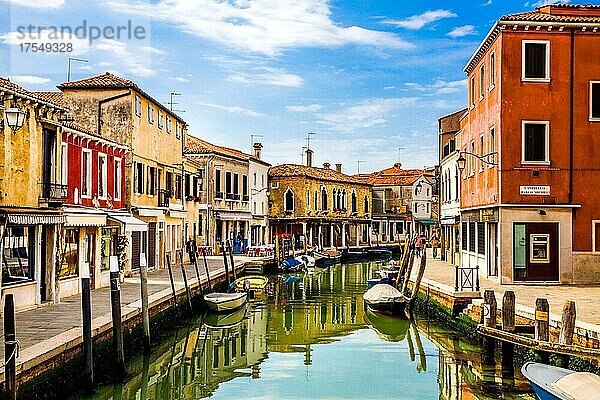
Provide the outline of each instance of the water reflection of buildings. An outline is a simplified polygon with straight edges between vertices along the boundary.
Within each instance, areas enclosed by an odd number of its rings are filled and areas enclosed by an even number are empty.
[[[355,330],[364,326],[363,319],[364,309],[361,295],[370,276],[370,268],[365,268],[359,264],[350,264],[324,270],[318,270],[314,275],[299,275],[295,277],[283,277],[275,284],[275,301],[269,304],[271,310],[268,337],[268,350],[282,352],[303,352],[310,351],[310,344],[328,343]],[[304,362],[310,364],[310,354],[306,354]]]

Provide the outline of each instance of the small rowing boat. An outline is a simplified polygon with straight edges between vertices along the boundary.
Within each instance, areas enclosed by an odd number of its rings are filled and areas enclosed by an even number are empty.
[[[204,299],[209,309],[218,312],[226,312],[235,310],[241,307],[246,303],[247,299],[247,292],[236,293],[212,293],[204,295]]]
[[[325,250],[320,252],[317,251],[313,251],[312,256],[315,260],[315,266],[323,268],[339,263],[341,260],[341,253],[336,250]]]
[[[258,275],[250,275],[248,276],[240,277],[234,281],[233,285],[236,291],[239,292],[243,291],[248,292],[263,292],[268,284],[268,278],[264,276]]]
[[[363,295],[363,298],[368,308],[372,311],[392,315],[396,315],[401,314],[404,310],[408,301],[408,299],[396,288],[388,284],[376,284]]]
[[[587,372],[576,372],[571,370],[539,363],[528,362],[523,365],[521,370],[524,376],[530,383],[536,394],[540,400],[600,400],[600,376]]]

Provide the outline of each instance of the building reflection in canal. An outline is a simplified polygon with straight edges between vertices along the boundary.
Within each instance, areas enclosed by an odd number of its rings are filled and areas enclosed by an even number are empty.
[[[312,275],[289,275],[272,277],[271,286],[272,296],[268,299],[257,299],[236,314],[217,317],[213,315],[204,316],[180,330],[154,350],[151,357],[142,357],[133,361],[128,369],[133,375],[124,384],[100,388],[93,399],[199,399],[234,390],[240,378],[251,391],[248,382],[264,382],[261,367],[272,370],[276,359],[299,354],[298,363],[303,368],[300,379],[311,381],[314,371],[342,368],[322,356],[315,362],[313,355],[314,350],[368,336],[370,347],[386,356],[385,352],[393,353],[402,363],[401,369],[411,370],[429,382],[431,393],[438,392],[435,396],[414,398],[467,399],[503,398],[508,399],[534,399],[518,390],[513,390],[512,381],[502,385],[501,378],[493,377],[486,383],[479,349],[459,340],[455,335],[423,322],[414,323],[406,320],[378,315],[364,309],[362,295],[374,270],[381,267],[374,264],[351,264],[318,271]],[[405,372],[396,379],[401,381]]]

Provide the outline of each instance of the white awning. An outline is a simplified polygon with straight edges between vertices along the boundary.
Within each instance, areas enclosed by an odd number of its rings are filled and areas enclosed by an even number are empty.
[[[179,219],[183,219],[187,218],[187,211],[183,210],[173,210],[171,208],[168,212],[170,217]]]
[[[217,219],[225,220],[230,221],[251,221],[252,217],[251,213],[247,212],[240,212],[222,211],[218,211]]]
[[[66,218],[65,227],[92,226],[105,226],[107,221],[107,213],[99,210],[93,209],[83,208],[63,207],[64,213]]]
[[[20,225],[51,224],[60,224],[65,222],[65,216],[58,214],[44,214],[30,213],[32,214],[24,213],[7,213],[7,222],[10,224]]]
[[[109,220],[113,220],[118,222],[124,225],[126,231],[147,231],[147,223],[135,217],[128,213],[108,213]]]

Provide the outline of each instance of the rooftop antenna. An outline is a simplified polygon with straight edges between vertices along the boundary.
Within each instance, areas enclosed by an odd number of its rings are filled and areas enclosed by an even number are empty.
[[[309,150],[310,150],[310,143],[311,135],[316,135],[316,133],[314,132],[308,132],[307,135],[306,139],[307,141],[307,145],[306,149]]]
[[[69,57],[68,60],[68,65],[67,82],[70,82],[71,74],[71,62],[73,61],[77,62],[86,63],[88,62],[88,60],[79,58]]]
[[[261,138],[264,136],[261,134],[252,134],[250,135],[251,141],[251,145],[250,150],[252,154],[254,143],[254,138]]]
[[[406,147],[398,147],[397,150],[398,150],[397,159],[398,164],[400,161],[401,155],[401,151],[406,149],[404,148]]]
[[[180,103],[174,102],[174,96],[180,96],[183,94],[176,92],[171,92],[170,95],[170,100],[168,103],[170,110],[170,111],[175,112],[183,113],[186,111],[184,110],[174,109],[173,107],[174,105],[178,105]]]
[[[362,163],[366,163],[366,161],[364,160],[357,160],[357,174],[360,174],[360,164]]]

